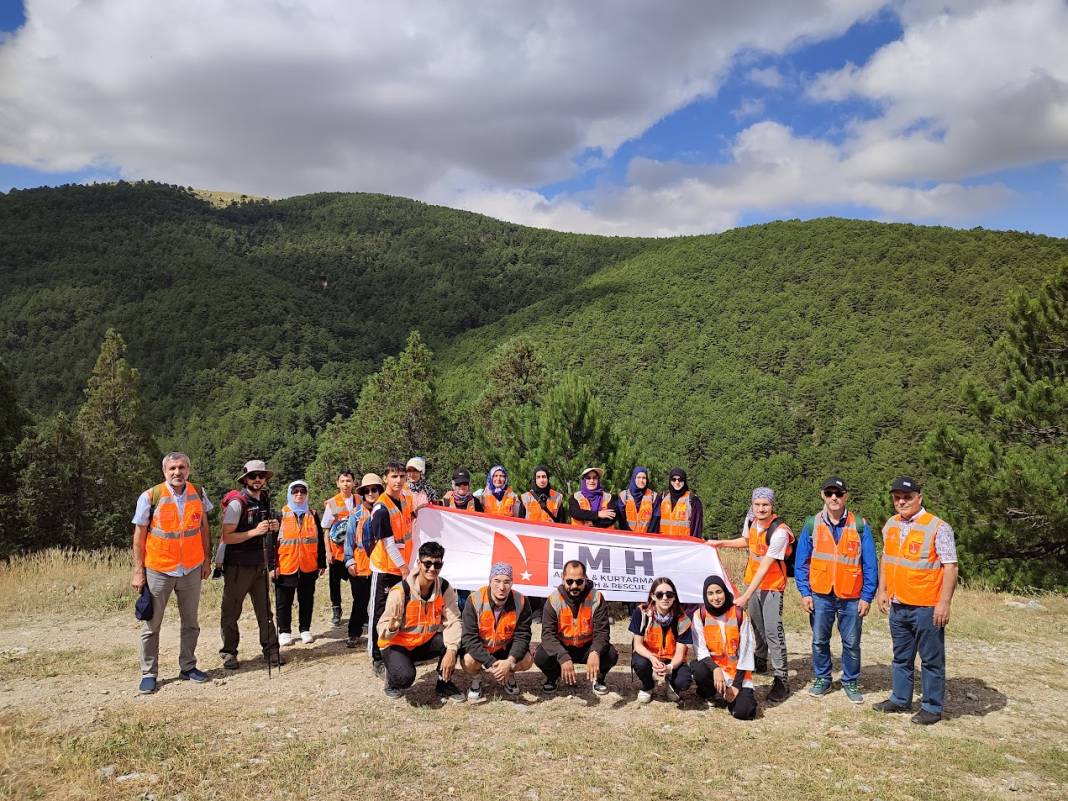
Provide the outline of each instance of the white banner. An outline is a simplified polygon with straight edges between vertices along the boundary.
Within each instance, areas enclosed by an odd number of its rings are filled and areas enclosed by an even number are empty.
[[[446,550],[442,575],[457,589],[475,590],[487,584],[490,568],[496,561],[512,564],[516,589],[529,596],[546,597],[561,583],[563,566],[569,560],[583,561],[594,584],[609,601],[646,601],[652,578],[663,576],[673,580],[683,603],[700,603],[704,579],[711,574],[722,576],[733,591],[733,586],[722,567],[715,549],[694,538],[634,534],[629,532],[533,522],[520,519],[438,507],[423,507],[413,524],[416,546],[428,540],[439,541]]]

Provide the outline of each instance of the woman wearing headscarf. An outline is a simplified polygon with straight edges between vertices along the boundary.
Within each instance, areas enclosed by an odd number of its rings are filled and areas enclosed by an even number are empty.
[[[620,529],[640,533],[658,533],[660,523],[659,498],[649,485],[649,468],[638,466],[633,469],[628,488],[620,493],[616,498],[614,504]]]
[[[479,490],[477,494],[486,513],[514,517],[522,517],[524,512],[522,502],[519,497],[508,483],[508,471],[501,465],[494,465],[487,474],[487,482],[485,488]]]
[[[703,506],[696,494],[689,489],[686,472],[680,468],[673,468],[669,474],[667,491],[660,496],[659,509],[659,533],[674,536],[689,536],[703,540]]]
[[[551,487],[549,476],[549,468],[544,465],[538,465],[535,469],[529,490],[521,496],[522,505],[526,519],[536,522],[563,522],[564,512],[563,495]]]
[[[314,642],[314,636],[310,632],[316,580],[326,570],[326,548],[318,516],[308,506],[308,488],[305,481],[299,480],[288,485],[286,505],[282,508],[282,517],[276,543],[276,567],[274,571],[276,610],[280,646],[292,644],[291,624],[292,620],[292,608],[295,594],[299,605],[298,621],[301,640],[305,643]]]
[[[637,696],[638,704],[650,703],[657,682],[663,680],[665,692],[669,700],[678,702],[679,696],[691,683],[692,677],[687,661],[687,650],[692,641],[692,625],[682,608],[675,585],[670,578],[660,577],[654,579],[650,586],[647,603],[638,605],[632,612],[629,630],[633,637],[631,667],[641,682],[642,687]]]
[[[580,489],[569,499],[569,515],[573,526],[584,527],[610,528],[615,525],[617,514],[612,502],[612,496],[602,488],[601,480],[604,470],[598,467],[588,467],[580,474]]]
[[[757,708],[752,679],[754,664],[754,642],[752,626],[745,612],[735,604],[733,596],[724,579],[715,575],[705,578],[703,590],[703,603],[693,615],[692,626],[697,660],[692,671],[699,697],[711,701],[718,697],[723,699],[733,717],[742,720],[750,720],[755,717]]]

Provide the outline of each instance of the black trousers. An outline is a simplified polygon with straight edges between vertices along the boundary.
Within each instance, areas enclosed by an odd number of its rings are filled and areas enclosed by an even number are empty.
[[[543,646],[539,645],[534,655],[534,661],[537,666],[545,675],[548,680],[555,681],[559,680],[562,670],[561,665],[557,657],[548,653]],[[605,676],[618,661],[618,651],[609,643],[600,652],[600,673],[597,679],[603,681]],[[584,646],[575,648],[565,647],[575,665],[585,664],[590,652],[593,643]]]
[[[351,578],[343,561],[330,560],[328,571],[330,600],[332,606],[337,607],[342,606],[342,582],[349,582]],[[350,586],[350,590],[353,600],[355,600],[355,588]]]
[[[643,691],[652,691],[655,687],[655,680],[652,662],[641,654],[631,653],[631,666],[641,683]],[[670,674],[669,681],[676,692],[680,693],[689,687],[692,681],[692,673],[687,663],[683,663]]]
[[[353,600],[348,623],[347,634],[349,638],[355,639],[361,636],[367,623],[371,583],[371,576],[362,576],[354,577],[350,576],[349,580],[352,588]]]
[[[386,683],[388,687],[396,689],[407,689],[414,683],[417,663],[436,660],[439,667],[446,650],[443,640],[443,635],[439,632],[429,641],[413,649],[409,649],[398,646],[388,646],[380,651],[386,668]]]
[[[368,651],[374,663],[382,660],[382,653],[378,646],[377,625],[384,609],[389,590],[401,581],[401,576],[387,573],[372,572],[369,594],[370,628],[368,639]]]
[[[228,564],[224,566],[224,578],[223,595],[220,608],[220,624],[222,640],[220,656],[237,655],[240,638],[238,622],[242,612],[245,597],[250,595],[258,624],[260,646],[265,654],[278,652],[277,632],[270,618],[270,608],[268,596],[268,578],[264,565],[250,566]]]
[[[719,695],[715,688],[713,673],[716,667],[715,663],[709,657],[694,664],[692,672],[698,695],[707,700],[713,700]],[[742,720],[751,720],[755,717],[757,708],[755,694],[752,688],[742,687],[733,701],[727,702],[728,710],[734,718]]]
[[[294,577],[281,577],[275,584],[276,615],[279,633],[291,633],[292,607],[295,596],[298,603],[298,632],[310,631],[312,620],[315,588],[318,577],[318,572],[297,572]]]

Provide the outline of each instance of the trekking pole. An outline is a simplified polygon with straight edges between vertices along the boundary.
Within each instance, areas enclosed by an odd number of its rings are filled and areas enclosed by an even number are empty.
[[[270,589],[270,571],[268,555],[268,539],[271,533],[269,530],[263,539],[264,571],[265,590],[267,605],[267,618],[270,632],[268,645],[269,649],[272,644],[270,640],[273,638],[273,653],[278,655],[277,671],[281,674],[280,644],[274,620]],[[265,491],[265,503],[268,520],[273,520],[269,494]],[[266,656],[267,667],[269,680],[272,676],[272,654],[270,650]]]

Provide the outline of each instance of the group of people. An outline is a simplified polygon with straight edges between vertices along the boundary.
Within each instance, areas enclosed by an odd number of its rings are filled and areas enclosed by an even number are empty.
[[[414,683],[419,662],[436,662],[436,692],[443,700],[481,700],[483,680],[492,677],[510,696],[519,692],[515,674],[538,666],[546,693],[580,681],[576,666],[582,663],[593,693],[607,693],[606,677],[620,657],[612,643],[610,609],[580,560],[565,563],[559,586],[545,599],[526,597],[513,588],[512,567],[494,563],[484,587],[466,593],[441,578],[446,549],[438,542],[425,542],[415,551],[412,524],[421,509],[431,504],[532,520],[702,539],[703,509],[681,469],[671,470],[667,492],[653,492],[647,468],[635,467],[627,489],[614,496],[602,487],[603,470],[592,466],[580,474],[580,489],[567,499],[552,487],[548,467],[536,468],[528,491],[516,493],[503,466],[490,468],[485,487],[472,493],[469,471],[456,470],[450,490],[440,497],[425,479],[425,460],[415,456],[406,463],[388,462],[382,476],[339,471],[336,494],[324,502],[322,516],[308,505],[308,483],[298,480],[288,485],[286,505],[275,515],[266,486],[273,474],[261,460],[249,461],[237,479],[241,487],[223,497],[222,534],[214,560],[224,582],[220,618],[222,667],[238,669],[239,619],[246,596],[251,598],[258,623],[260,648],[268,665],[284,665],[281,647],[292,643],[292,605],[298,602],[298,639],[310,644],[315,581],[328,570],[334,626],[342,622],[342,583],[349,581],[352,605],[347,624],[347,646],[356,647],[367,626],[367,651],[388,697],[398,698]],[[639,680],[638,703],[650,702],[659,683],[671,701],[694,684],[699,698],[722,702],[738,719],[752,719],[758,711],[752,674],[771,670],[770,704],[790,696],[783,622],[784,594],[791,570],[812,625],[813,681],[807,692],[817,698],[832,691],[830,637],[836,621],[842,642],[842,689],[850,701],[860,704],[860,629],[873,601],[889,616],[893,642],[892,693],[873,708],[885,712],[911,712],[916,653],[922,665],[922,703],[912,722],[929,725],[942,718],[945,669],[944,631],[957,576],[954,536],[950,525],[924,509],[919,484],[907,475],[894,480],[890,489],[896,512],[883,527],[883,556],[878,562],[869,522],[848,509],[848,489],[841,477],[831,476],[820,487],[821,510],[806,520],[799,537],[775,513],[775,493],[768,487],[754,489],[741,536],[706,544],[747,549],[744,589],[736,598],[728,581],[716,574],[705,579],[700,603],[683,606],[671,577],[653,578],[645,602],[631,606],[631,668]],[[141,693],[156,691],[159,631],[170,593],[177,595],[181,622],[180,679],[203,683],[209,676],[197,667],[199,582],[209,576],[211,504],[203,490],[189,483],[190,461],[177,451],[163,458],[163,482],[140,495],[133,520],[133,589],[152,599],[141,630]],[[469,679],[466,693],[456,686],[457,669]],[[270,580],[274,583],[277,626],[270,605]],[[534,648],[532,624],[540,621],[540,642]]]

